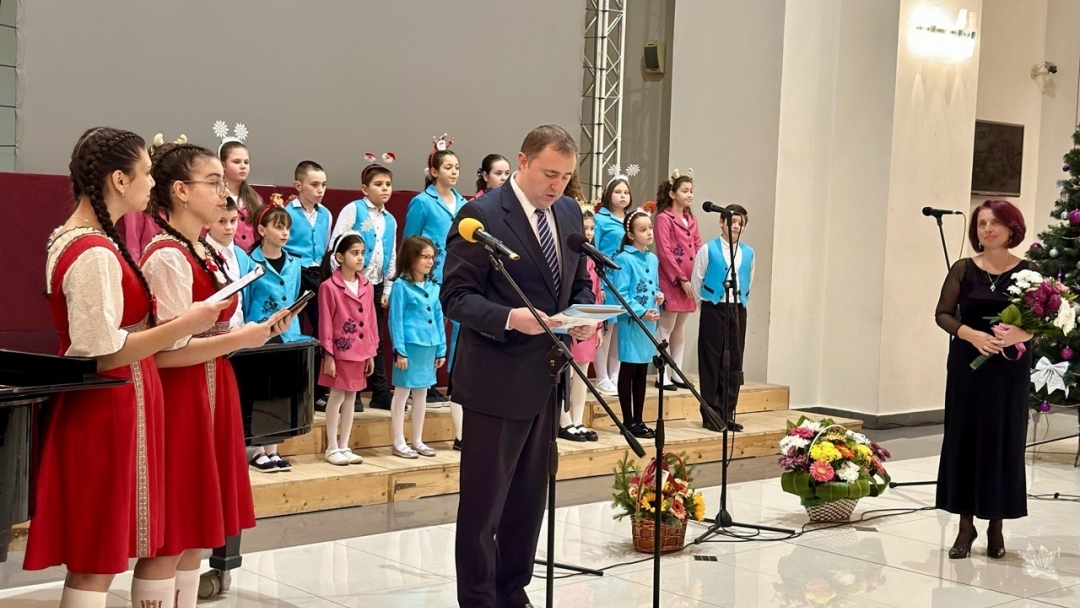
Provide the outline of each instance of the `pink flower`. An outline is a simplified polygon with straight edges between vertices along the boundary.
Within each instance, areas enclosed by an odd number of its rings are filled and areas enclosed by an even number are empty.
[[[810,439],[814,437],[814,432],[809,429],[801,427],[795,427],[790,430],[788,435],[803,437],[801,438]]]
[[[828,462],[822,461],[814,461],[810,466],[810,474],[814,480],[823,483],[831,481],[835,478],[835,473],[833,468]]]

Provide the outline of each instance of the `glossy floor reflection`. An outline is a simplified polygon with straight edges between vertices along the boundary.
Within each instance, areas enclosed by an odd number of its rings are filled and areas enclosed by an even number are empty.
[[[780,491],[776,478],[732,485],[728,507],[735,521],[793,528],[802,533],[790,538],[738,529],[743,538],[723,536],[662,558],[661,605],[668,607],[920,607],[949,608],[1006,607],[1011,608],[1080,607],[1080,503],[1063,500],[1030,500],[1028,518],[1005,524],[1007,559],[996,561],[985,557],[985,522],[978,522],[981,536],[971,559],[951,562],[945,552],[956,532],[956,518],[925,508],[933,504],[933,485],[900,487],[879,498],[861,500],[851,524],[814,530],[795,498]],[[328,608],[372,606],[449,608],[457,605],[454,578],[454,525],[446,524],[246,554],[243,567],[234,573],[232,590],[224,597],[199,603],[204,607],[267,607]],[[604,578],[573,576],[556,580],[555,607],[608,607],[651,606],[653,571],[648,557],[632,552],[629,522],[614,522],[607,502],[560,508],[557,513],[555,561],[607,569]],[[1029,467],[1028,483],[1032,493],[1080,496],[1080,473],[1069,464],[1038,461]],[[55,606],[60,594],[58,582],[0,591],[0,608]],[[890,469],[896,481],[932,480],[936,472],[936,457],[896,461]],[[130,573],[117,579],[109,606],[126,606]],[[536,606],[544,604],[544,579],[536,578],[528,590]],[[718,507],[719,488],[707,488],[710,513]],[[693,526],[687,538],[698,537],[705,528]],[[540,558],[547,556],[542,542]]]

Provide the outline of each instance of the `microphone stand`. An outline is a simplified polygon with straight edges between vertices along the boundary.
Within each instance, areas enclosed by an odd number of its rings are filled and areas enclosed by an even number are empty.
[[[734,308],[725,315],[725,332],[722,359],[722,377],[724,384],[722,395],[722,410],[726,413],[730,411],[731,421],[735,421],[735,408],[729,403],[730,381],[737,385],[734,390],[740,389],[744,378],[742,370],[733,378],[731,372],[730,336],[733,323],[737,340],[741,335],[741,324],[739,318],[741,299],[738,283],[738,275],[735,262],[736,254],[736,246],[729,229],[727,242],[729,254],[729,275],[724,282],[724,304],[730,301],[735,303]],[[721,480],[721,497],[719,509],[715,517],[704,519],[711,524],[707,530],[694,540],[694,544],[700,544],[712,536],[720,534],[728,528],[735,527],[786,534],[795,534],[794,530],[783,528],[734,522],[727,508],[728,470],[733,454],[729,454],[729,434],[731,430],[726,424],[721,427],[723,436]],[[728,227],[733,218],[729,217],[726,220]]]
[[[727,426],[713,410],[705,405],[705,401],[673,360],[667,350],[667,341],[659,342],[607,276],[607,268],[599,261],[595,266],[596,272],[625,310],[635,325],[650,339],[657,351],[653,361],[659,373],[663,374],[666,366],[675,372],[702,406],[702,410],[718,428],[723,428],[727,433]],[[658,410],[655,434],[655,499],[658,506],[656,510],[657,518],[654,522],[653,555],[653,607],[660,608],[660,568],[661,546],[661,517],[663,479],[662,470],[665,440],[664,401],[664,390],[662,382],[658,392]]]
[[[947,273],[952,270],[943,229],[942,215],[936,215],[935,218],[939,232],[945,260]],[[913,486],[934,485],[938,482],[934,481],[900,482],[890,482],[889,487],[893,489],[900,487]],[[951,336],[950,341],[954,338]]]
[[[554,567],[602,577],[603,571],[556,563],[554,559],[555,533],[556,486],[559,458],[557,441],[560,415],[557,396],[561,377],[568,364],[586,382],[586,386],[597,399],[618,428],[632,450],[639,457],[646,456],[643,447],[615,415],[574,359],[568,347],[542,320],[540,314],[507,271],[496,250],[486,245],[491,264],[508,282],[524,303],[553,344],[547,358],[547,368],[552,386],[552,397],[554,401],[548,459],[547,560],[534,560],[534,563],[546,565],[546,606],[553,606]]]

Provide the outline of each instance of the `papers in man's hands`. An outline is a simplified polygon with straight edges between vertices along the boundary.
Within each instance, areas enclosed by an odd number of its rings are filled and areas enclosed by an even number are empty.
[[[558,321],[560,325],[551,329],[555,333],[566,333],[568,329],[572,327],[594,325],[613,318],[626,312],[621,306],[586,304],[579,304],[572,306],[560,313],[549,318],[554,321]]]

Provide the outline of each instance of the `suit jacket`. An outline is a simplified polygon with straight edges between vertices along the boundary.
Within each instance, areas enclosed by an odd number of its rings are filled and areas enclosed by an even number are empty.
[[[557,231],[556,239],[561,252],[561,285],[558,298],[555,286],[535,233],[508,179],[504,185],[467,204],[461,209],[449,231],[445,271],[441,299],[446,316],[461,324],[452,376],[454,400],[466,408],[486,415],[519,420],[532,418],[541,412],[551,397],[551,386],[546,366],[547,354],[552,346],[547,335],[528,336],[505,328],[510,310],[526,305],[501,274],[491,266],[486,248],[466,241],[458,233],[458,225],[463,217],[481,221],[487,231],[521,256],[517,261],[506,260],[506,269],[537,309],[549,315],[555,314],[576,303],[594,303],[592,284],[586,270],[586,257],[573,252],[565,244],[570,233],[584,233],[580,207],[572,198],[562,197],[552,205]]]

